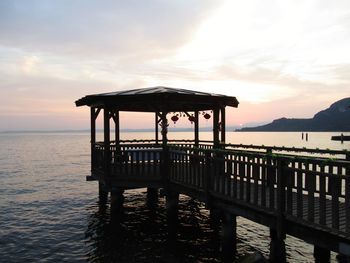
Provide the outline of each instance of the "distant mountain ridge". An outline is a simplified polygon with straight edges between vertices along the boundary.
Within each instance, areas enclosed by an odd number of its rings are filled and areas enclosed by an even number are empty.
[[[327,109],[321,111],[315,114],[313,118],[306,119],[302,119],[292,118],[291,119],[285,118],[276,119],[271,123],[265,125],[254,127],[249,127],[243,128],[237,131],[350,131],[350,97],[339,100],[334,103]]]

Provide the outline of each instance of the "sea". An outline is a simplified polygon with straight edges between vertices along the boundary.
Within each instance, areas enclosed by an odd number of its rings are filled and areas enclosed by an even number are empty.
[[[165,204],[164,198],[160,197],[158,206],[150,210],[146,204],[146,189],[130,190],[125,192],[125,209],[123,220],[114,223],[109,212],[109,203],[105,206],[99,206],[97,182],[86,182],[85,177],[90,174],[90,138],[88,132],[58,132],[54,133],[0,133],[0,262],[216,262],[220,262],[220,235],[210,227],[207,211],[202,203],[184,196],[180,198],[179,220],[180,225],[176,244],[167,242]],[[271,146],[288,146],[314,148],[350,149],[350,142],[331,141],[331,136],[339,133],[308,133],[308,141],[302,139],[300,132],[227,132],[227,142]],[[238,246],[237,259],[257,251],[268,257],[269,253],[269,230],[265,227],[240,217],[237,222]],[[287,258],[288,262],[313,262],[313,247],[305,242],[287,235],[286,242]],[[130,132],[121,134],[122,139],[153,139],[155,134],[146,132]],[[193,132],[174,132],[169,134],[169,139],[193,139]],[[201,132],[200,139],[207,140],[212,138],[211,132]],[[332,253],[332,261],[336,262],[335,253]],[[98,138],[102,138],[102,134],[98,134]]]

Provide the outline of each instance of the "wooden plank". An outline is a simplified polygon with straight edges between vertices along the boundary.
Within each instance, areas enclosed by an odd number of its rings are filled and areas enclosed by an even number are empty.
[[[262,207],[266,207],[266,197],[267,179],[267,171],[266,160],[262,159],[261,176],[262,185],[261,194],[261,205]]]
[[[324,172],[325,168],[323,165],[321,165],[320,170],[321,173],[319,177],[319,219],[319,223],[322,225],[326,225],[326,176],[322,174]]]
[[[245,173],[245,169],[244,156],[240,156],[239,165],[239,171],[238,175],[239,179],[239,196],[240,200],[244,200],[244,183]]]
[[[339,229],[339,195],[341,187],[341,181],[339,177],[334,174],[332,176],[331,195],[332,193],[332,227],[336,229]],[[338,168],[338,175],[339,173],[339,166]]]
[[[246,201],[249,202],[250,202],[251,196],[251,164],[249,156],[247,156],[246,158],[245,156],[246,168],[246,178],[247,182],[246,187]]]
[[[346,232],[350,234],[350,176],[347,171],[346,175],[345,184],[345,209],[346,213],[345,216],[346,228]]]
[[[269,201],[269,208],[270,210],[275,209],[275,191],[274,184],[275,170],[273,166],[273,162],[274,161],[270,160],[268,166],[267,165],[268,177],[268,183]]]
[[[286,210],[287,214],[288,214],[292,215],[293,207],[292,209],[293,201],[293,191],[292,193],[293,187],[293,178],[295,175],[295,162],[293,161],[290,166],[291,167],[286,168],[286,189],[287,193],[286,195],[287,203]]]
[[[314,174],[307,173],[306,176],[307,182],[307,186],[306,188],[308,192],[308,221],[313,222],[314,220],[315,207],[314,200],[314,195],[316,183],[315,182],[316,176],[312,175]],[[308,165],[309,170],[311,165],[311,169],[314,171],[316,170],[316,166],[314,164],[313,164]]]
[[[302,218],[303,216],[303,178],[302,166],[303,166],[302,162],[299,161],[298,164],[297,181],[297,217]]]
[[[258,205],[259,193],[258,182],[259,184],[259,174],[260,162],[260,158],[256,157],[255,158],[255,164],[253,164],[253,185],[254,183],[253,201],[255,205]]]

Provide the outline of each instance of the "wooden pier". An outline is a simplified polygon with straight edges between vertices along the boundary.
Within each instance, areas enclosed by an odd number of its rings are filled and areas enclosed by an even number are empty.
[[[176,231],[171,226],[176,222],[178,198],[179,194],[184,194],[204,202],[216,221],[222,223],[223,253],[223,261],[230,263],[235,253],[236,217],[241,216],[270,228],[271,243],[270,250],[270,260],[274,262],[285,262],[285,248],[284,241],[287,234],[294,236],[314,245],[314,254],[316,262],[329,262],[330,251],[335,251],[345,258],[350,256],[350,152],[314,149],[225,144],[225,106],[237,107],[238,103],[233,97],[157,87],[149,89],[87,96],[76,102],[77,106],[86,105],[91,106],[91,152],[92,160],[91,175],[86,179],[99,181],[100,196],[105,196],[111,192],[112,207],[121,208],[124,189],[147,187],[149,199],[155,202],[157,198],[157,189],[163,189],[166,195],[169,227],[169,233],[176,237]],[[138,111],[155,111],[155,140],[121,141],[119,135],[119,110]],[[180,111],[194,117],[194,140],[167,140],[167,114]],[[199,141],[199,111],[213,110],[213,141]],[[101,109],[104,109],[104,142],[96,142],[96,119]],[[115,121],[115,141],[110,140],[110,118]],[[158,137],[159,123],[161,127],[161,141]]]

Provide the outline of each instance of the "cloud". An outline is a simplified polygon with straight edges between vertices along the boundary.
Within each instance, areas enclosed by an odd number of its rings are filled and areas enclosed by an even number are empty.
[[[134,0],[128,1],[119,1],[67,0],[56,1],[50,0],[46,1],[34,0],[29,1],[9,0],[2,0],[0,4],[0,45],[14,47],[32,52],[48,52],[73,56],[105,57],[142,56],[146,54],[159,54],[169,52],[189,39],[196,24],[200,22],[211,9],[213,1],[186,0],[174,1],[163,0],[141,1]]]

